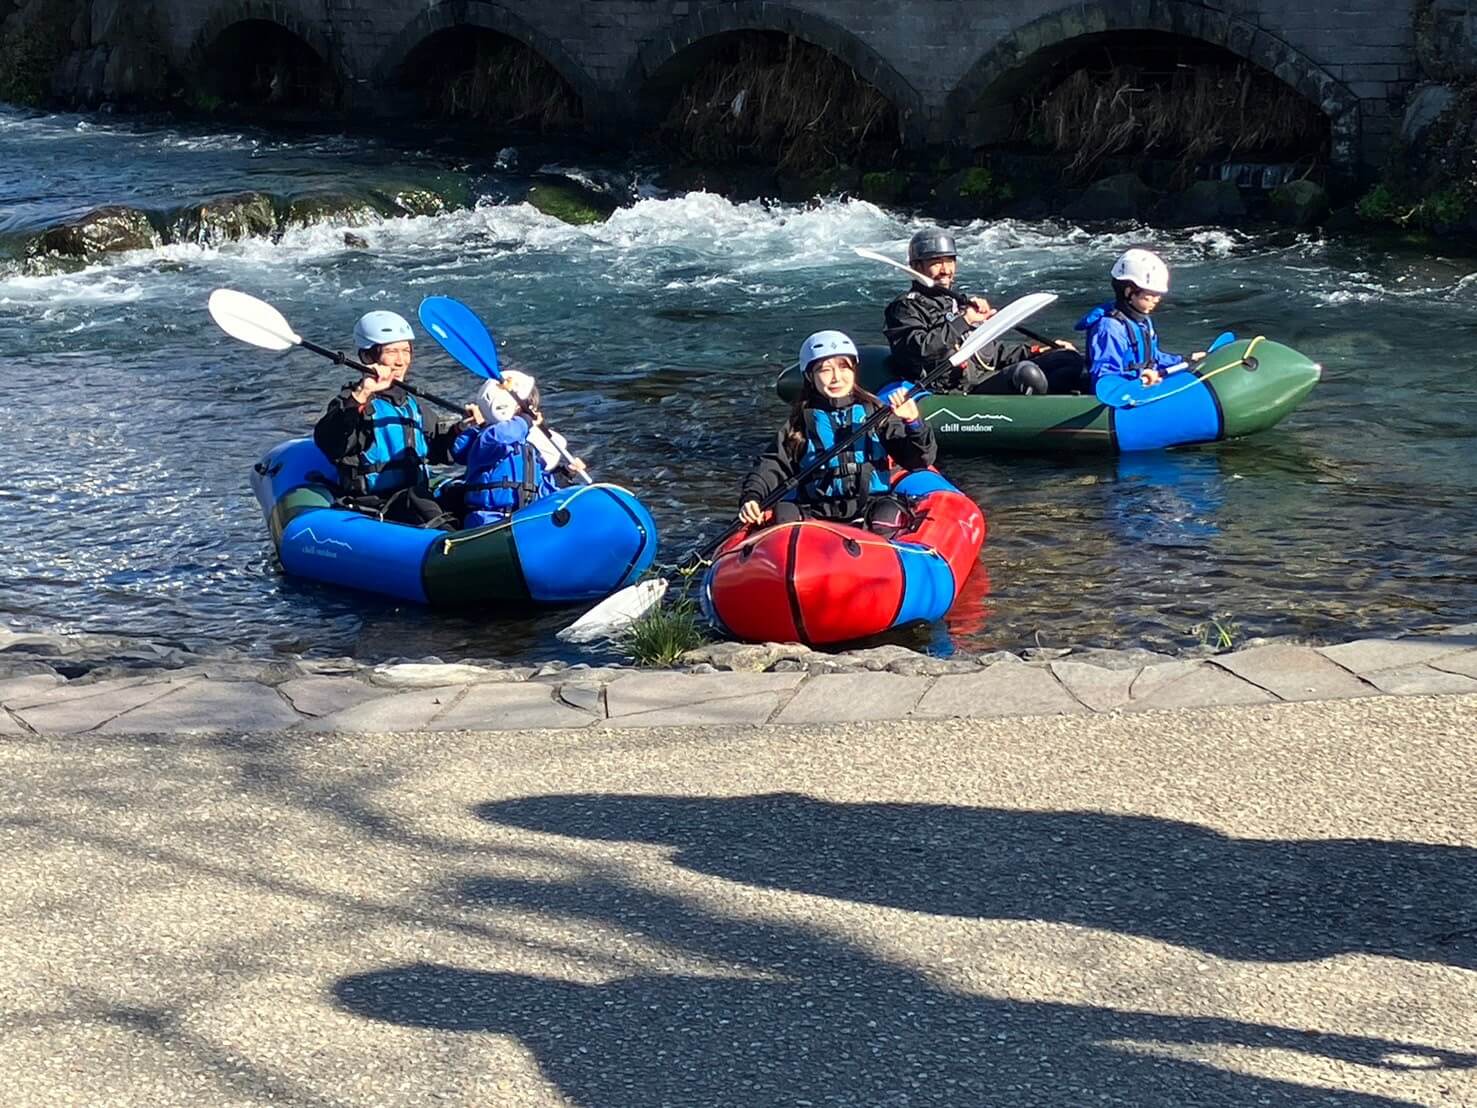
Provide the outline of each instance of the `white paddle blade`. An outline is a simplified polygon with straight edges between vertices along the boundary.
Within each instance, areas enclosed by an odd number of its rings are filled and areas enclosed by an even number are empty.
[[[256,297],[230,289],[215,289],[208,299],[208,309],[213,319],[222,330],[232,337],[263,349],[282,351],[299,345],[302,341],[278,310]]]
[[[973,331],[950,360],[954,366],[961,367],[971,359],[978,351],[1057,299],[1057,294],[1041,292],[1026,295],[1004,306]]]
[[[565,642],[584,643],[616,636],[660,604],[668,587],[668,580],[661,578],[652,578],[620,590],[598,604],[569,626],[558,632],[557,638]]]
[[[883,263],[908,274],[929,288],[935,287],[937,282],[918,271],[881,253],[865,248],[853,247],[854,253],[863,258]]]

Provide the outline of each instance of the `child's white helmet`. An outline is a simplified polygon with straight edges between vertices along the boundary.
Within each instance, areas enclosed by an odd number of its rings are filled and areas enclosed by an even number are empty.
[[[1141,290],[1163,296],[1169,290],[1169,271],[1167,265],[1157,254],[1145,249],[1135,248],[1127,251],[1118,258],[1111,269],[1111,278],[1131,283]]]
[[[828,330],[815,333],[807,338],[800,349],[799,362],[802,370],[807,370],[815,361],[838,355],[848,355],[855,359],[859,359],[859,353],[853,341],[845,334],[839,331]]]
[[[478,392],[475,401],[485,421],[490,424],[504,422],[514,417],[519,412],[519,403],[517,397],[495,380],[488,380]]]

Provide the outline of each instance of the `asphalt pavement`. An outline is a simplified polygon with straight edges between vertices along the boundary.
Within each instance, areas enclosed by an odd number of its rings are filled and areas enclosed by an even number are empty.
[[[0,1105],[962,1105],[1477,1106],[1477,696],[1417,696],[1114,714],[812,726],[341,735],[7,735],[0,749],[0,841],[6,863],[0,923]]]

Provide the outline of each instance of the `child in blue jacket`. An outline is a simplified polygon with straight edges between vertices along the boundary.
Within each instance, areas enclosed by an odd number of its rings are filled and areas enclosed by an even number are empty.
[[[1118,258],[1111,270],[1115,301],[1090,310],[1074,327],[1087,333],[1087,356],[1090,374],[1095,383],[1107,375],[1137,380],[1147,387],[1158,384],[1169,372],[1187,366],[1184,357],[1160,351],[1151,315],[1169,289],[1168,266],[1155,254],[1145,249],[1131,249]],[[1189,361],[1195,363],[1206,356],[1203,351],[1190,354]]]
[[[504,372],[502,382],[489,380],[479,393],[476,402],[484,425],[463,430],[452,445],[452,457],[466,466],[465,485],[466,529],[500,522],[519,509],[557,489],[556,472],[582,473],[584,462],[577,458],[566,468],[559,452],[566,442],[557,432],[543,432],[537,387],[532,377],[517,371]]]

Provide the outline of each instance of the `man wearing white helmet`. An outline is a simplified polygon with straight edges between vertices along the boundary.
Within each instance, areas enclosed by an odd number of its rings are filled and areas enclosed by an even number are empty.
[[[1107,375],[1137,380],[1147,386],[1157,385],[1169,371],[1186,363],[1181,356],[1160,351],[1151,315],[1169,289],[1169,268],[1158,255],[1145,249],[1134,248],[1127,251],[1116,260],[1110,272],[1115,300],[1088,312],[1076,325],[1076,329],[1086,331],[1089,370],[1094,383]],[[1205,357],[1205,352],[1194,352],[1189,359],[1192,363]]]
[[[364,314],[353,329],[359,361],[376,371],[343,387],[314,428],[314,441],[338,469],[341,498],[349,506],[393,521],[452,530],[457,522],[430,494],[428,464],[449,464],[451,444],[462,424],[456,422],[428,433],[417,400],[401,387],[411,367],[414,335],[409,323],[397,313],[381,310]]]
[[[742,484],[738,519],[754,526],[764,522],[762,502],[885,405],[878,398],[856,384],[858,350],[850,338],[837,330],[813,333],[802,345],[799,360],[804,369],[802,390],[786,423],[780,428],[773,448],[764,454]],[[937,454],[936,441],[914,402],[899,389],[889,401],[893,416],[833,458],[795,490],[792,500],[782,500],[773,507],[773,523],[783,523],[813,517],[856,523],[884,533],[895,532],[907,517],[906,508],[890,492],[886,475],[895,463],[909,470],[932,466]]]
[[[960,294],[954,287],[957,268],[956,244],[952,234],[931,227],[914,234],[908,248],[909,266],[933,281],[932,287],[916,280],[910,289],[886,306],[883,329],[892,352],[895,372],[908,380],[920,381],[949,366],[949,357],[967,338],[972,330],[994,314],[986,299]],[[1070,392],[1081,386],[1083,360],[1069,342],[1060,341],[1056,350],[1042,349],[1021,342],[994,341],[965,366],[951,370],[946,381],[936,389],[941,392],[1045,394],[1049,391]]]

